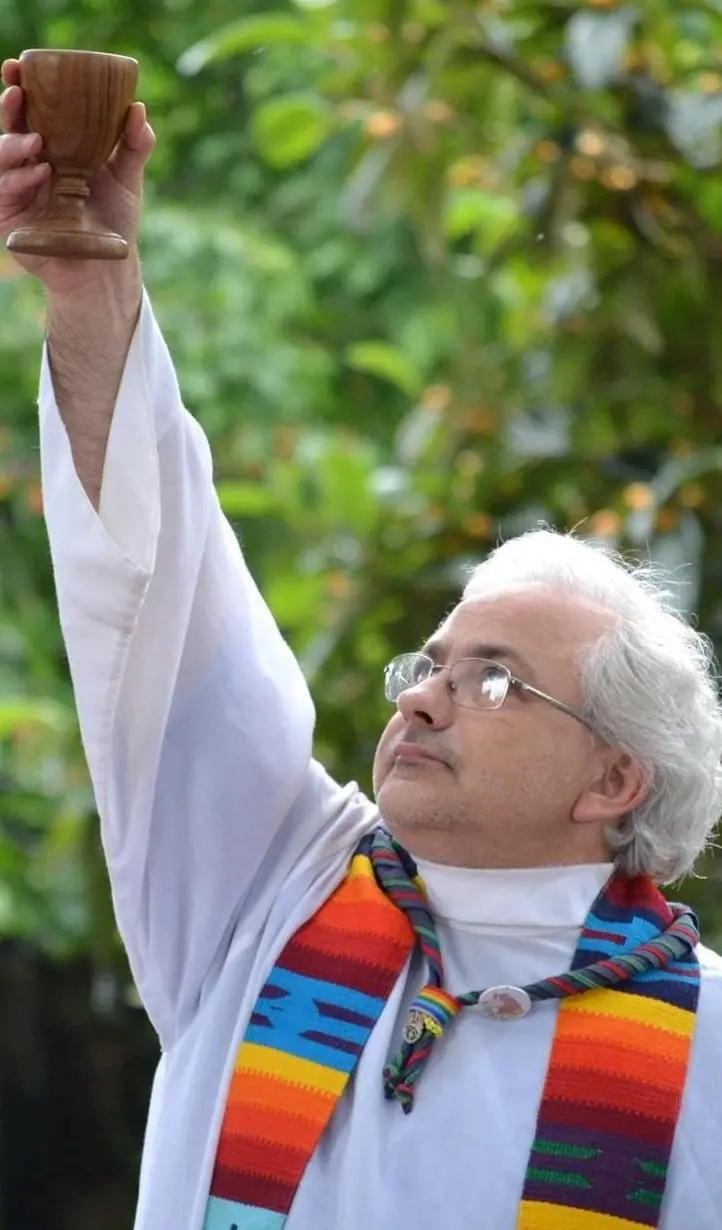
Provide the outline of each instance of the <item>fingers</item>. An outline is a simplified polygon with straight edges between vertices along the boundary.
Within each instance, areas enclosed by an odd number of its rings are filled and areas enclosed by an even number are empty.
[[[3,63],[0,72],[0,77],[2,84],[8,87],[19,84],[20,70],[19,61],[16,59],[6,59]]]
[[[141,102],[136,102],[130,107],[122,137],[122,141],[129,149],[141,154],[146,159],[151,152],[155,142],[155,136],[147,120],[146,106]]]
[[[38,134],[13,134],[0,135],[0,174],[22,167],[35,159],[42,149],[42,141]]]
[[[41,138],[36,134],[12,134],[0,135],[0,204],[4,212],[21,210],[31,201],[43,183],[49,179],[52,173],[49,163],[34,160],[42,148]]]
[[[135,103],[130,109],[122,136],[110,160],[109,165],[116,179],[132,192],[137,193],[142,182],[144,168],[155,146],[155,135],[146,118],[145,106],[141,103]]]
[[[6,133],[22,133],[28,131],[25,115],[22,90],[15,84],[10,84],[0,97],[0,125]]]
[[[0,177],[0,200],[6,201],[12,200],[34,189],[51,175],[51,166],[45,162],[35,164],[5,171]]]
[[[48,163],[40,163],[7,171],[0,176],[0,206],[10,206],[15,209],[21,209],[32,199],[42,183],[50,178],[51,169]]]

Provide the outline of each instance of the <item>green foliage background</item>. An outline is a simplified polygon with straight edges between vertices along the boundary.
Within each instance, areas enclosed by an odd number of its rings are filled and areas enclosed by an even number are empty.
[[[30,46],[86,47],[134,54],[142,62],[141,92],[157,132],[142,243],[148,285],[179,369],[185,399],[212,439],[220,494],[273,610],[303,662],[318,702],[318,753],[334,773],[367,783],[372,750],[384,717],[379,670],[394,650],[418,643],[451,603],[466,569],[497,541],[544,518],[652,557],[671,570],[680,603],[718,643],[722,640],[722,354],[718,322],[722,283],[722,2],[647,0],[639,7],[608,0],[278,0],[7,0],[0,18],[0,47],[8,55]],[[0,269],[0,934],[38,947],[58,961],[88,957],[97,987],[124,989],[126,976],[114,931],[55,610],[40,500],[34,404],[42,323],[41,295],[4,255]],[[679,889],[700,911],[709,943],[722,943],[721,865],[709,858],[702,878]]]

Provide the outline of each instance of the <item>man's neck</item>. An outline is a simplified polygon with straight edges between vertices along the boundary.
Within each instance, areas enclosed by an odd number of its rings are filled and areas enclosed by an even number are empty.
[[[465,832],[458,826],[438,827],[387,825],[393,835],[414,857],[442,866],[473,869],[501,870],[598,865],[613,862],[609,851],[601,840],[596,840],[596,835],[584,833],[560,836],[556,841],[518,838],[509,843],[507,834],[486,834]]]

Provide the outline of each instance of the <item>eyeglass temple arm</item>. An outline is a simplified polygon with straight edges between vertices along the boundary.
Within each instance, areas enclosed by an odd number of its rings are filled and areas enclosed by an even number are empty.
[[[511,681],[519,690],[535,696],[547,702],[560,711],[570,716],[579,721],[591,730],[592,728],[590,724],[584,716],[574,709],[563,702],[536,688],[512,676]]]

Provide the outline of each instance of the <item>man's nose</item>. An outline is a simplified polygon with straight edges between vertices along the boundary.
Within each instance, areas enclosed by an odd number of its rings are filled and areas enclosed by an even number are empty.
[[[401,715],[409,725],[414,721],[437,728],[448,726],[453,721],[454,707],[448,685],[448,672],[442,670],[435,673],[422,682],[403,691],[397,699],[397,707]]]

